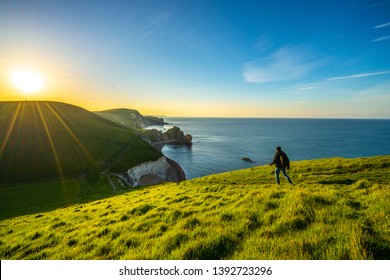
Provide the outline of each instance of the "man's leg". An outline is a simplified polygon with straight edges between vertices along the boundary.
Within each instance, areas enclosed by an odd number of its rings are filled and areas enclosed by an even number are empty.
[[[287,176],[286,168],[282,168],[282,172],[284,176],[288,181],[291,185],[292,183],[292,181],[288,175]]]
[[[280,184],[279,174],[280,172],[280,168],[276,167],[275,171],[275,175],[276,183],[279,184]]]

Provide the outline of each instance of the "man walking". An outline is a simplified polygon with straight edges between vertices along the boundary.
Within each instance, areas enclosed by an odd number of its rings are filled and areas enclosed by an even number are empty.
[[[291,185],[292,183],[292,181],[287,174],[286,169],[289,170],[290,168],[290,163],[288,158],[286,154],[282,151],[280,146],[276,147],[276,152],[274,156],[273,162],[269,164],[271,165],[275,164],[276,167],[275,172],[275,176],[276,182],[279,186],[280,182],[279,176],[280,170]]]

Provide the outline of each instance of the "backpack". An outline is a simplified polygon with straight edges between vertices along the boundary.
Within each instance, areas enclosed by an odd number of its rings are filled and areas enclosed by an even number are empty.
[[[280,160],[282,164],[283,167],[285,168],[290,169],[290,164],[288,156],[283,152],[280,155]]]

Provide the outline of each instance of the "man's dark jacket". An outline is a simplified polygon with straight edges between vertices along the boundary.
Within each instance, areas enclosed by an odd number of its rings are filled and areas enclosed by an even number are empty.
[[[271,165],[275,164],[277,168],[287,168],[289,171],[290,167],[290,163],[286,154],[282,151],[279,151],[275,153],[273,161],[271,164]],[[283,164],[281,160],[281,157],[283,157],[287,159],[287,163]]]

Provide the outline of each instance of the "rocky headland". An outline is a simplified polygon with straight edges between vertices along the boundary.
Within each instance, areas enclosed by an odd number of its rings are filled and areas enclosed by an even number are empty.
[[[114,109],[94,112],[98,115],[104,118],[114,122],[120,125],[128,128],[137,129],[141,129],[149,126],[156,125],[162,125],[166,124],[163,118],[152,116],[144,116],[137,111],[138,110],[121,108],[119,109]]]
[[[185,134],[179,127],[175,126],[169,129],[165,132],[162,132],[156,129],[145,129],[146,127],[155,125],[162,126],[166,123],[163,118],[152,116],[144,116],[136,110],[132,109],[120,109],[115,109],[96,112],[95,113],[104,118],[130,129],[136,130],[139,135],[146,141],[148,142],[156,148],[161,151],[162,146],[169,143],[182,144],[192,145],[192,136],[189,134]]]
[[[192,136],[183,132],[179,127],[175,126],[169,129],[165,133],[156,129],[145,129],[146,127],[155,125],[160,126],[167,124],[162,117],[144,116],[136,110],[130,109],[111,109],[113,110],[100,111],[95,113],[102,117],[134,131],[145,141],[149,143],[154,148],[161,152],[164,145],[169,144],[177,144],[192,145]],[[179,182],[186,179],[184,172],[180,165],[167,157],[163,156],[156,161],[148,161],[129,169],[125,172],[110,174],[118,178],[123,187],[157,184],[164,182]]]
[[[184,133],[181,129],[176,126],[175,126],[165,131],[167,132],[162,132],[156,129],[144,130],[142,134],[149,142],[152,146],[161,151],[163,146],[167,144],[179,144],[192,145],[192,136],[189,134],[184,134]]]

